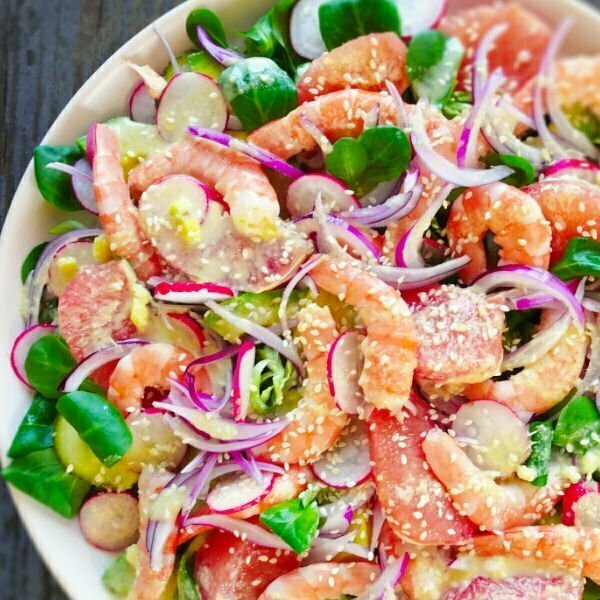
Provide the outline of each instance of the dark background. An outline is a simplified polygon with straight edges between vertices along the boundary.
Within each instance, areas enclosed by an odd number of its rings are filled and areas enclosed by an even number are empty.
[[[11,199],[35,147],[73,94],[98,67],[118,48],[143,27],[179,2],[175,0],[0,0],[0,156],[0,227],[3,222]],[[0,480],[0,598],[7,600],[64,600],[64,596],[38,557],[17,516],[4,484]],[[600,7],[600,0],[588,0],[593,4]]]

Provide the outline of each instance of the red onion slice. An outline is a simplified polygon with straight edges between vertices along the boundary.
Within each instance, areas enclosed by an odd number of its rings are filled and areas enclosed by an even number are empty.
[[[394,595],[394,590],[402,578],[409,562],[409,554],[406,552],[402,558],[395,559],[389,562],[373,585],[372,585],[355,600],[383,600]]]
[[[370,547],[371,550],[375,550],[379,545],[380,538],[382,529],[385,522],[385,516],[382,505],[379,500],[376,500],[373,508],[372,527]]]
[[[114,345],[107,346],[85,357],[65,379],[59,387],[60,391],[68,393],[78,390],[84,380],[101,367],[115,360],[122,358],[141,346],[149,344],[148,341],[132,339],[118,342]]]
[[[201,44],[208,54],[215,60],[224,66],[227,67],[231,66],[237,62],[244,59],[243,55],[238,54],[215,43],[205,30],[205,29],[198,25],[197,30],[198,38]]]
[[[26,317],[27,324],[31,326],[38,323],[40,306],[44,289],[48,282],[49,276],[50,266],[55,254],[64,246],[79,240],[91,237],[95,237],[103,234],[102,229],[81,229],[68,232],[60,236],[49,242],[42,253],[34,270],[29,279],[27,296]]]
[[[166,52],[173,70],[177,74],[181,72],[181,69],[178,62],[176,57],[170,45],[165,37],[159,29],[156,22],[152,23],[152,27],[159,40],[164,48]]]
[[[339,535],[346,532],[355,512],[367,504],[375,494],[375,488],[371,481],[350,489],[342,496],[333,502],[319,507],[319,512],[324,521],[320,529],[320,535]]]
[[[332,344],[327,357],[327,374],[330,393],[334,398],[339,409],[349,414],[358,414],[365,406],[364,394],[359,384],[364,360],[361,348],[362,337],[355,331],[348,331],[341,334]]]
[[[242,423],[246,418],[248,414],[250,399],[252,379],[252,373],[255,361],[256,350],[254,344],[248,341],[243,341],[240,347],[233,376],[233,394],[232,399],[234,420]]]
[[[222,301],[232,297],[235,295],[232,289],[226,286],[214,283],[176,282],[161,282],[153,289],[153,295],[155,299],[167,302],[190,305],[203,304],[208,300]]]
[[[57,332],[58,328],[51,324],[36,324],[26,329],[20,333],[14,341],[11,351],[10,358],[12,369],[20,381],[30,388],[34,389],[28,381],[25,369],[25,361],[32,345],[44,336],[53,334]]]
[[[353,541],[356,537],[357,531],[352,531],[344,535],[336,538],[316,537],[312,542],[308,555],[302,564],[312,564],[332,561],[338,554],[342,553],[347,554],[367,560],[372,560],[374,555],[370,549]]]
[[[486,170],[461,168],[436,152],[426,131],[423,109],[426,103],[421,99],[414,109],[412,120],[412,130],[411,137],[415,151],[428,169],[444,181],[463,187],[476,187],[497,182],[512,174],[513,170],[505,166],[496,166]]]
[[[265,166],[273,169],[291,179],[298,179],[306,174],[300,170],[294,167],[272,154],[266,151],[221,132],[201,127],[194,126],[190,126],[187,131],[193,136],[203,138],[233,149],[247,156],[256,160]]]
[[[539,292],[550,295],[566,307],[578,327],[582,327],[584,320],[584,314],[581,304],[567,285],[548,271],[535,267],[520,265],[505,265],[482,275],[472,284],[472,291],[484,294],[495,288],[519,287],[534,292]]]
[[[325,156],[329,154],[333,151],[333,145],[321,129],[311,120],[302,114],[300,117],[301,124],[304,129],[313,139],[319,147],[323,155]]]
[[[396,85],[391,80],[386,80],[386,86],[395,105],[397,110],[397,116],[396,121],[398,127],[403,129],[409,126],[409,118],[405,103]]]
[[[258,482],[244,473],[240,473],[219,482],[212,488],[207,497],[206,501],[209,508],[215,513],[224,514],[228,514],[240,512],[257,504],[268,495],[273,487],[274,477],[273,473],[267,473],[262,482]]]
[[[501,23],[489,29],[482,37],[476,51],[473,63],[472,82],[474,102],[476,103],[480,102],[482,97],[485,85],[488,78],[489,67],[488,62],[488,55],[494,47],[497,40],[501,36],[507,31],[508,27],[507,23]]]
[[[184,523],[184,528],[202,526],[210,527],[230,532],[241,539],[247,540],[260,546],[269,547],[282,550],[293,550],[282,539],[260,527],[249,522],[222,515],[204,515],[187,519]]]

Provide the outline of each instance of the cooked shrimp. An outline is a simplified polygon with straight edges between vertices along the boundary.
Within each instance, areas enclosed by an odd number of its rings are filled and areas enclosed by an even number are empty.
[[[588,343],[585,332],[571,324],[554,347],[538,359],[524,367],[521,371],[502,381],[489,380],[468,386],[462,393],[471,400],[482,399],[492,399],[507,405],[516,412],[524,411],[542,414],[560,402],[576,385],[584,365]],[[546,311],[542,317],[542,329],[551,315]]]
[[[476,294],[467,289],[451,286],[444,286],[440,289],[431,291],[425,298],[421,297],[421,304],[415,308],[413,313],[418,343],[417,364],[414,376],[422,383],[431,383],[457,393],[468,384],[484,381],[499,373],[503,355],[502,336],[505,319],[502,305],[499,301]]]
[[[131,199],[121,166],[119,142],[117,135],[106,125],[96,125],[96,151],[93,163],[94,190],[101,223],[110,244],[111,251],[118,256],[130,262],[140,279],[145,281],[153,276],[160,275],[163,270],[157,253],[143,233],[138,220],[137,211]]]
[[[598,239],[600,224],[600,188],[583,180],[571,179],[547,179],[526,188],[526,192],[537,201],[552,230],[552,253],[551,262],[555,262],[561,258],[570,239],[579,236],[588,237]]]
[[[447,226],[448,241],[455,256],[469,256],[472,261],[461,270],[460,275],[465,282],[469,283],[486,270],[486,256],[483,240],[486,233],[491,230],[495,235],[495,241],[500,247],[499,253],[503,263],[514,263],[539,267],[547,269],[549,264],[552,232],[538,204],[525,192],[502,183],[496,183],[467,191],[452,204]]]
[[[135,578],[130,592],[128,596],[128,600],[158,600],[162,598],[174,568],[177,548],[177,529],[175,525],[175,515],[173,519],[173,529],[164,544],[158,565],[152,566],[147,547],[146,537],[152,502],[174,475],[166,471],[156,472],[151,468],[147,468],[141,473],[138,484],[140,519],[140,536],[137,546],[137,553],[138,561]]]
[[[452,498],[458,510],[483,530],[492,531],[503,531],[513,527],[532,524],[550,513],[560,498],[563,489],[572,483],[559,469],[551,469],[548,486],[538,487],[515,478],[498,483],[494,479],[494,473],[483,471],[476,467],[454,438],[434,427],[423,440],[423,448],[427,462],[434,473],[444,485]]]
[[[129,186],[134,197],[138,197],[153,184],[166,176],[174,174],[190,175],[222,194],[230,209],[232,219],[237,230],[247,237],[272,238],[277,236],[280,228],[278,220],[280,209],[277,195],[259,163],[233,150],[204,139],[195,140],[184,140],[173,145],[166,152],[157,154],[136,167],[129,173]]]
[[[371,563],[317,563],[309,566],[300,568],[280,577],[270,584],[258,600],[287,600],[294,598],[305,600],[328,600],[346,595],[358,596],[367,590],[377,577],[380,571],[378,567]]]
[[[310,271],[312,277],[319,288],[337,296],[357,310],[367,329],[367,334],[361,345],[365,362],[359,382],[365,394],[366,400],[378,408],[387,409],[394,413],[398,413],[407,401],[411,390],[413,375],[416,365],[417,343],[413,318],[406,304],[399,293],[371,274],[362,269],[357,263],[326,257]]]
[[[301,152],[313,150],[318,147],[316,140],[305,128],[302,122],[303,117],[316,125],[331,142],[343,137],[358,137],[363,131],[365,118],[374,107],[379,106],[379,115],[380,123],[396,124],[397,110],[390,95],[359,90],[344,90],[321,96],[298,107],[282,118],[267,124],[252,133],[247,139],[250,143],[269,151],[283,159],[287,159]]]
[[[153,68],[148,65],[141,66],[131,62],[127,62],[127,65],[141,77],[150,96],[155,100],[159,100],[161,96],[168,84],[164,77],[157,73]]]
[[[385,90],[386,80],[392,81],[402,93],[410,84],[405,69],[407,49],[400,37],[394,33],[378,33],[365,35],[352,40],[314,60],[303,75],[297,85],[300,103],[312,100],[318,96],[343,89],[350,88],[372,91]]]
[[[127,413],[135,409],[142,408],[145,394],[148,389],[168,390],[169,386],[168,378],[178,379],[193,358],[187,351],[173,345],[162,343],[151,343],[137,348],[119,361],[110,379],[107,399],[123,413]]]
[[[582,571],[583,576],[588,577],[600,585],[600,530],[560,525],[544,525],[542,526],[520,527],[498,534],[489,534],[476,537],[472,542],[472,549],[475,554],[483,556],[498,555],[510,555],[522,558],[533,557],[545,560],[577,572]]]
[[[297,328],[307,360],[307,376],[305,392],[289,427],[273,439],[252,451],[257,456],[264,456],[277,463],[290,464],[304,464],[313,462],[324,452],[333,446],[347,424],[348,416],[337,408],[329,389],[327,378],[327,360],[329,349],[338,336],[337,328],[329,308],[311,304],[299,311],[298,317],[299,321]]]

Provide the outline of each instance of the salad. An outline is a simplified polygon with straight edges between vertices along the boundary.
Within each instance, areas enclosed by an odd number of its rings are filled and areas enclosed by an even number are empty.
[[[39,146],[34,153],[35,177],[43,199],[66,213],[26,258],[22,266],[24,330],[14,342],[11,358],[15,374],[32,392],[32,403],[15,435],[2,477],[66,519],[77,518],[85,540],[115,557],[102,580],[114,597],[138,600],[312,600],[407,598],[421,600],[600,598],[600,240],[600,57],[563,57],[560,50],[572,24],[567,20],[555,29],[516,3],[477,6],[461,12],[442,0],[280,0],[246,32],[226,32],[217,14],[202,8],[190,12],[185,26],[192,50],[176,58],[158,29],[168,64],[162,74],[147,65],[130,64],[140,82],[130,94],[130,114],[96,124],[70,146]]]

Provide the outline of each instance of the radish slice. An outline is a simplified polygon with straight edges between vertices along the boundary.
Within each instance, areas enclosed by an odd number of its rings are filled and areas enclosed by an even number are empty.
[[[86,140],[86,156],[89,164],[93,166],[96,150],[96,141],[97,127],[98,123],[92,122],[89,126],[87,133]]]
[[[156,123],[160,134],[167,142],[173,142],[184,138],[190,125],[208,128],[221,132],[225,130],[228,119],[228,108],[224,97],[215,81],[209,77],[200,73],[192,72],[186,72],[174,76],[160,98],[156,119]]]
[[[98,215],[98,211],[93,186],[93,173],[89,162],[85,159],[81,159],[75,163],[74,168],[79,172],[72,175],[72,185],[73,191],[77,199],[86,210],[93,214]]]
[[[424,30],[434,28],[444,16],[448,7],[448,0],[419,0],[419,3],[412,0],[395,0],[400,14],[402,27],[402,33],[403,37],[411,37]]]
[[[304,176],[292,182],[287,190],[286,204],[288,211],[292,217],[299,217],[314,211],[317,195],[321,194],[324,210],[329,213],[333,212],[350,211],[360,208],[360,204],[351,191],[339,180],[326,174],[314,174]]]
[[[79,270],[83,267],[99,264],[94,255],[93,244],[90,240],[79,240],[66,245],[55,254],[52,260],[49,271],[48,285],[50,292],[57,297],[61,296],[69,282],[73,279]]]
[[[252,376],[252,372],[255,362],[255,358],[256,352],[254,344],[248,341],[244,341],[241,346],[238,354],[233,379],[233,415],[235,420],[241,422],[245,420],[248,414],[250,399]]]
[[[211,283],[175,282],[162,282],[156,286],[153,292],[154,297],[158,300],[175,303],[186,304],[202,304],[208,300],[222,301],[234,296],[234,291],[225,286],[217,284]]]
[[[208,506],[213,512],[223,514],[237,513],[257,504],[269,493],[273,486],[274,478],[274,473],[264,473],[263,481],[259,483],[256,479],[251,477],[244,473],[228,476],[216,484],[208,495],[206,501]]]
[[[371,462],[368,442],[367,427],[364,421],[353,419],[335,445],[312,465],[312,469],[316,477],[328,486],[339,489],[348,489],[353,488],[366,480],[371,474]]]
[[[199,345],[199,349],[203,348],[206,342],[206,337],[202,328],[198,322],[191,315],[184,313],[169,313],[168,317],[181,323],[194,335]]]
[[[362,371],[364,359],[360,345],[362,340],[361,336],[355,331],[348,331],[339,336],[332,345],[329,352],[327,362],[327,372],[329,388],[338,408],[348,414],[356,414],[365,406],[364,394],[358,382]]]
[[[574,519],[574,525],[577,527],[583,527],[592,529],[596,529],[600,528],[600,493],[596,492],[592,492],[584,495],[573,505]]]
[[[490,400],[481,400],[463,404],[456,413],[452,427],[457,439],[464,447],[465,451],[471,460],[481,469],[496,472],[501,476],[508,476],[515,473],[517,469],[527,458],[531,451],[530,440],[526,426],[510,408],[498,402]]]
[[[36,324],[26,329],[18,335],[13,344],[10,357],[12,369],[20,381],[32,389],[35,389],[28,382],[25,369],[25,361],[28,353],[32,345],[42,337],[56,333],[58,328],[51,324]]]
[[[299,0],[292,12],[290,23],[290,41],[296,53],[305,58],[312,60],[318,58],[327,51],[323,38],[320,31],[319,16],[319,7],[328,0]]]
[[[594,163],[588,160],[573,158],[559,160],[549,166],[544,172],[544,180],[551,178],[574,178],[586,181],[596,185],[600,184],[600,167]]]
[[[102,550],[110,552],[120,552],[136,542],[139,535],[139,516],[138,501],[133,495],[126,493],[107,492],[94,495],[84,503],[79,514],[79,525],[84,536],[89,543]]]
[[[571,485],[565,490],[562,503],[562,523],[565,525],[572,526],[575,524],[576,516],[575,507],[584,496],[593,493],[600,493],[600,488],[598,483],[594,481],[581,481]]]
[[[153,124],[156,122],[157,110],[156,103],[147,90],[146,86],[142,81],[135,89],[130,97],[129,106],[130,116],[133,121],[149,124]]]

